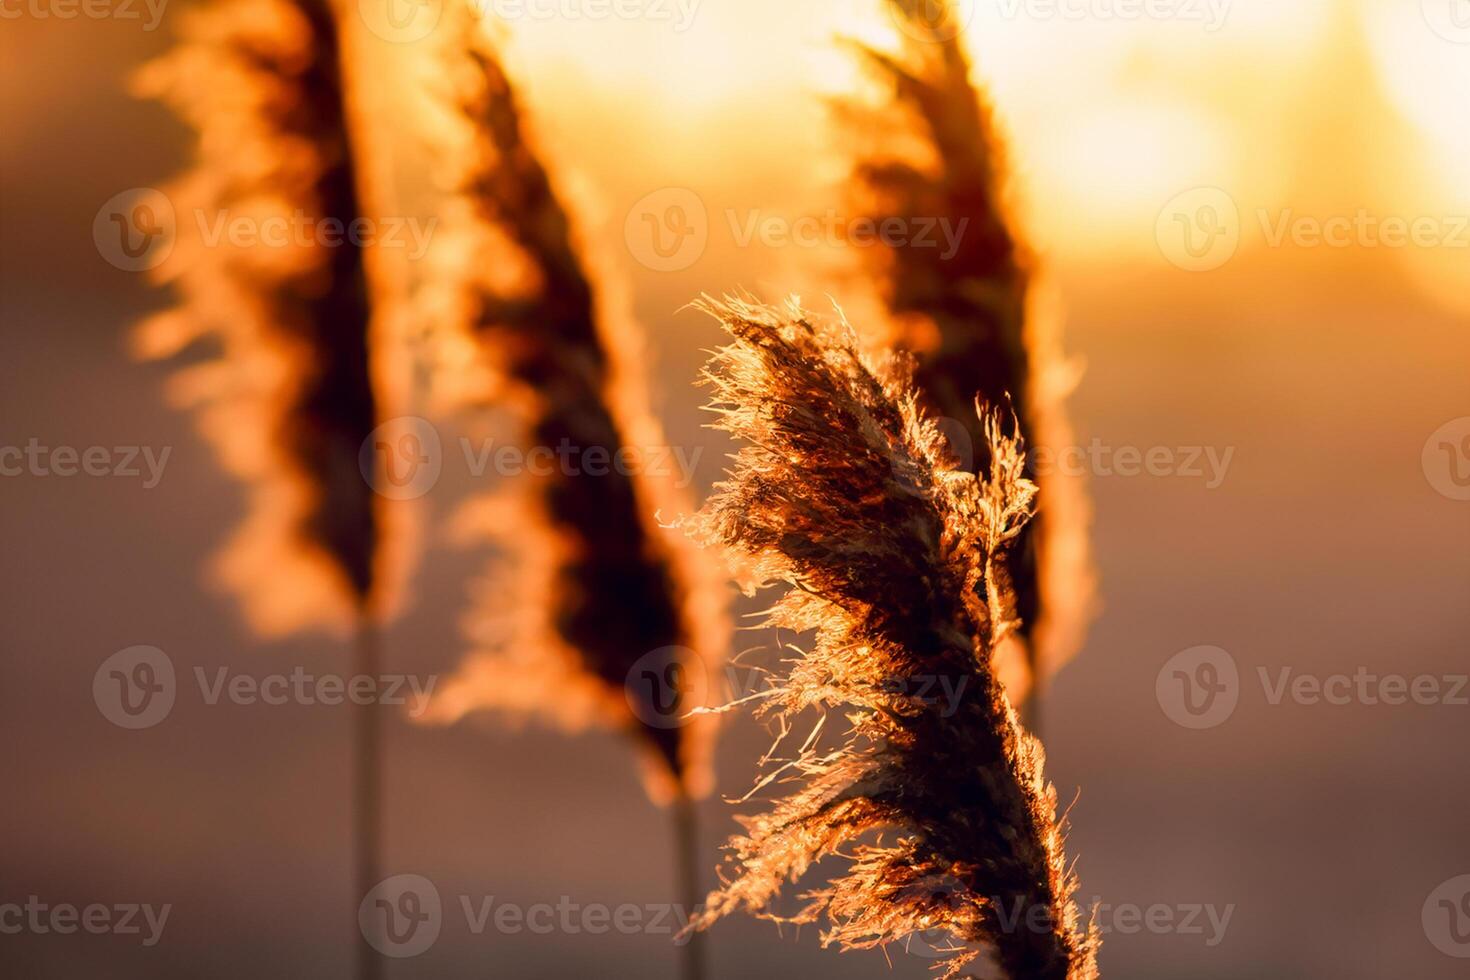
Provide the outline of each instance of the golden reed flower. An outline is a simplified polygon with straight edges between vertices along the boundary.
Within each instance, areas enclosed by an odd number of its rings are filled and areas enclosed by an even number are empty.
[[[952,978],[987,948],[1010,980],[1086,980],[1096,976],[1097,931],[1080,927],[1053,788],[1043,780],[1043,746],[1022,729],[992,665],[995,647],[1018,626],[1007,554],[1022,534],[1037,489],[1024,475],[1022,449],[991,414],[981,420],[987,467],[978,475],[957,468],[940,427],[924,412],[903,360],[876,366],[858,350],[848,326],[814,323],[794,302],[782,311],[731,300],[701,303],[734,337],[705,371],[719,425],[744,442],[728,479],[688,526],[693,535],[728,550],[751,570],[752,583],[779,582],[788,588],[770,611],[768,624],[814,635],[813,644],[769,690],[753,696],[787,734],[797,713],[819,708],[822,720],[793,756],[760,784],[796,783],[796,789],[759,815],[740,818],[747,832],[732,839],[722,881],[693,926],[703,928],[739,907],[783,921],[827,921],[824,943],[849,948],[873,948],[940,928],[951,935],[944,975]],[[792,917],[770,911],[783,886],[829,856],[848,865]],[[850,727],[839,747],[824,748],[819,737],[829,709],[844,712]],[[935,679],[952,697],[931,696]]]
[[[374,359],[373,318],[377,304],[359,242],[341,232],[363,217],[361,172],[354,157],[342,51],[332,7],[324,0],[222,0],[186,14],[177,47],[139,72],[136,89],[166,102],[197,132],[197,163],[168,189],[176,214],[177,242],[157,277],[174,285],[181,304],[142,323],[134,339],[140,357],[167,358],[198,342],[218,356],[178,371],[170,384],[173,399],[197,411],[200,428],[228,470],[249,485],[249,516],[215,561],[214,575],[241,598],[248,620],[263,634],[278,635],[309,627],[343,627],[387,613],[407,572],[408,520],[375,493],[359,465],[363,444],[384,415]],[[229,231],[243,223],[259,234],[243,239]],[[272,227],[298,230],[266,240],[262,232]]]
[[[1056,450],[1074,441],[1062,404],[1077,375],[1062,356],[1056,321],[1036,291],[1034,258],[1014,230],[1004,198],[1005,153],[990,106],[972,82],[956,7],[945,0],[882,0],[900,25],[898,49],[890,52],[859,44],[856,50],[885,90],[876,105],[842,104],[852,136],[871,149],[857,162],[851,187],[856,208],[878,224],[897,218],[913,229],[921,221],[947,220],[958,241],[954,250],[914,245],[867,250],[893,321],[884,343],[916,354],[916,382],[928,410],[964,431],[948,433],[963,456],[973,456],[974,472],[987,472],[989,449],[973,406],[976,398],[995,408],[1010,406],[1029,444]],[[1003,675],[1011,698],[1019,704],[1078,651],[1093,612],[1095,585],[1087,538],[1090,510],[1084,487],[1075,476],[1031,470],[1039,489],[1037,515],[1022,534],[1009,559],[1021,624],[1003,656]]]
[[[703,796],[709,789],[710,718],[687,718],[705,692],[685,681],[717,670],[727,641],[724,587],[713,564],[678,533],[659,526],[657,515],[690,510],[669,482],[637,467],[610,466],[596,476],[575,461],[544,476],[520,476],[509,497],[488,497],[478,514],[509,557],[481,587],[472,631],[478,647],[429,706],[428,720],[450,723],[473,711],[492,710],[515,718],[547,720],[573,732],[594,725],[630,733],[642,749],[646,787],[657,802]],[[511,402],[520,408],[527,445],[556,451],[559,458],[615,460],[622,449],[661,447],[665,440],[645,401],[641,341],[615,314],[587,271],[570,220],[529,137],[517,95],[494,51],[466,25],[467,41],[446,55],[463,147],[452,155],[468,162],[461,179],[464,251],[445,262],[450,286],[446,322],[459,326],[478,357],[446,379],[480,403]]]

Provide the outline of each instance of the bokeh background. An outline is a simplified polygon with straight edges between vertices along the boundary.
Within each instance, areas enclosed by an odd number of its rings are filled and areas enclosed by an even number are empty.
[[[1070,404],[1081,445],[1230,451],[1225,476],[1090,474],[1103,605],[1082,655],[1058,677],[1046,705],[1049,771],[1070,810],[1082,898],[1104,902],[1103,976],[1143,979],[1464,977],[1470,949],[1425,909],[1432,892],[1470,870],[1470,705],[1272,703],[1257,673],[1448,675],[1470,672],[1470,443],[1470,322],[1470,8],[1460,0],[1175,2],[1151,6],[970,2],[966,39],[1010,137],[1017,216],[1039,251],[1082,379]],[[128,328],[169,298],[106,260],[91,233],[99,207],[122,190],[158,186],[187,162],[188,134],[162,109],[127,94],[126,76],[165,47],[186,0],[169,0],[159,20],[57,15],[57,4],[8,7],[1,29],[0,444],[172,447],[163,481],[25,475],[0,479],[6,565],[0,632],[0,901],[172,904],[161,942],[145,949],[135,936],[0,935],[11,977],[344,976],[350,965],[346,712],[318,706],[207,705],[192,682],[193,670],[343,672],[346,649],[331,637],[260,643],[199,570],[242,515],[245,498],[163,392],[168,368],[128,360]],[[832,33],[884,29],[869,0],[704,0],[693,7],[645,3],[636,17],[508,17],[500,28],[542,144],[579,211],[587,246],[616,277],[652,343],[657,402],[673,444],[701,448],[700,491],[720,476],[725,443],[706,429],[691,382],[718,332],[682,305],[701,292],[832,293],[856,316],[872,298],[839,249],[739,243],[728,216],[792,219],[841,207],[842,156],[822,100],[854,82]],[[387,744],[387,871],[427,875],[452,907],[439,941],[421,957],[391,964],[390,977],[673,977],[668,935],[471,934],[456,902],[648,904],[671,901],[665,815],[646,801],[624,742],[473,724],[426,730],[395,719]],[[480,482],[452,466],[427,499],[431,533],[411,604],[387,635],[391,669],[443,676],[459,661],[466,588],[486,556],[449,545],[438,531]],[[913,951],[837,955],[816,934],[733,917],[712,932],[713,976],[925,977],[929,962]],[[112,652],[137,643],[163,648],[186,680],[170,717],[146,731],[115,728],[92,702],[92,675]],[[411,97],[414,38],[362,31],[382,15],[365,0],[360,41],[377,65],[362,92],[407,189],[431,175],[392,106]],[[1223,723],[1197,731],[1172,722],[1155,688],[1170,657],[1203,643],[1226,649],[1239,669],[1238,706]],[[676,272],[647,268],[626,229],[639,201],[670,188],[692,191],[709,220],[696,257]],[[733,717],[718,747],[718,795],[702,808],[710,867],[770,735],[746,716]],[[1339,246],[1272,230],[1355,216],[1427,221],[1428,237],[1396,245],[1355,231]],[[1179,928],[1191,907],[1231,914],[1222,936]],[[1166,908],[1173,927],[1130,929],[1116,907]]]

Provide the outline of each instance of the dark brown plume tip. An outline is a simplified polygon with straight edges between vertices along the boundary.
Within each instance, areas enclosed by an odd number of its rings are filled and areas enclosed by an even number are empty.
[[[319,494],[300,523],[304,539],[318,541],[336,559],[361,606],[370,606],[374,560],[379,538],[374,492],[360,470],[360,451],[378,422],[369,353],[370,298],[361,244],[348,235],[316,273],[304,281],[287,281],[276,286],[282,331],[299,341],[312,360],[305,365],[296,398],[286,411],[280,435]],[[280,113],[280,138],[317,145],[323,164],[309,193],[317,206],[313,220],[348,228],[362,215],[349,131],[339,29],[331,5],[322,0],[298,0],[312,31],[314,58],[297,79],[300,95],[296,105]]]
[[[723,881],[694,925],[700,929],[737,908],[790,922],[826,922],[825,943],[870,949],[935,929],[948,933],[944,976],[954,976],[986,949],[1010,980],[1089,980],[1096,976],[1097,931],[1079,924],[1053,788],[1043,780],[1043,747],[1021,728],[991,665],[995,645],[1017,625],[1005,558],[1029,518],[1036,488],[1025,476],[1021,446],[991,414],[983,419],[990,466],[980,476],[958,469],[936,424],[924,414],[903,362],[876,366],[861,354],[846,323],[818,323],[794,304],[776,310],[729,299],[698,304],[721,321],[735,342],[717,352],[705,374],[719,425],[744,442],[729,477],[691,524],[695,534],[750,567],[754,580],[786,585],[767,622],[814,636],[813,644],[758,701],[787,730],[805,708],[818,708],[819,722],[802,746],[760,784],[798,784],[763,813],[741,818],[747,832],[731,840]],[[780,917],[770,909],[785,883],[831,855],[849,863],[795,915]],[[839,748],[818,747],[829,709],[843,712],[850,726]]]

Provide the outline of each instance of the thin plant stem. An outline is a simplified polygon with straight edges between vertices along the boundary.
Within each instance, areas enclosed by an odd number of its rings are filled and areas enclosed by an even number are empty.
[[[688,794],[680,792],[671,806],[678,898],[686,914],[692,918],[703,898],[699,885],[698,816],[696,803]],[[703,933],[694,932],[684,936],[680,951],[680,980],[705,980],[705,937]]]
[[[367,699],[353,706],[353,835],[355,900],[351,909],[356,939],[358,980],[382,980],[382,958],[358,925],[358,905],[378,883],[381,824],[381,713],[375,700]],[[354,654],[356,676],[378,677],[381,656],[380,637],[376,626],[365,613],[359,617]]]

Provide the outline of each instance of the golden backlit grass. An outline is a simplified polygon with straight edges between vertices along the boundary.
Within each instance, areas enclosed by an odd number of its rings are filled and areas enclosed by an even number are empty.
[[[1022,447],[992,413],[981,418],[987,464],[979,475],[957,468],[944,435],[924,409],[903,358],[877,365],[860,353],[847,323],[823,325],[792,304],[778,310],[731,300],[701,304],[726,328],[733,342],[717,352],[706,374],[719,424],[743,443],[729,478],[688,526],[697,537],[732,553],[754,585],[776,583],[784,588],[766,622],[815,637],[771,689],[752,698],[787,731],[807,708],[822,718],[805,742],[760,784],[792,787],[762,813],[741,818],[746,833],[731,840],[721,888],[711,894],[697,928],[740,908],[784,921],[825,922],[824,943],[870,949],[934,929],[946,930],[955,941],[944,967],[951,978],[987,949],[1010,980],[1088,980],[1096,975],[1097,930],[1080,926],[1053,788],[1044,781],[1042,744],[1022,729],[995,669],[995,650],[1018,625],[1008,557],[1032,512],[1037,487],[1025,477]],[[791,916],[773,908],[783,887],[829,856],[847,865]],[[961,695],[949,700],[926,695],[924,681],[940,678]],[[847,719],[837,748],[823,746],[821,729],[841,727],[833,715]]]

